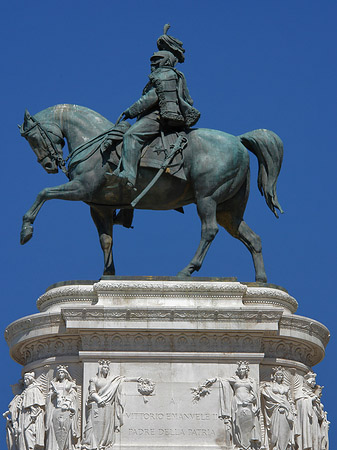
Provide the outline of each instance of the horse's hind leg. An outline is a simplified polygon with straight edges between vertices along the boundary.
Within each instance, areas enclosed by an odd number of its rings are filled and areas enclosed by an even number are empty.
[[[112,249],[113,239],[112,235],[113,231],[113,218],[114,210],[109,207],[90,206],[90,210],[92,218],[96,226],[99,236],[100,243],[104,256],[104,275],[115,275],[115,268],[113,258]]]
[[[252,256],[255,269],[255,280],[258,282],[267,282],[262,253],[261,238],[253,231],[250,228],[243,219],[241,215],[237,215],[238,210],[231,210],[225,209],[217,211],[217,221],[222,226],[234,237],[243,242],[250,252]]]
[[[218,231],[218,227],[216,217],[216,203],[211,197],[207,197],[197,201],[197,208],[198,214],[201,220],[202,227],[201,232],[201,239],[197,250],[192,260],[183,270],[178,273],[178,276],[190,276],[194,271],[198,271],[202,264],[208,250]]]

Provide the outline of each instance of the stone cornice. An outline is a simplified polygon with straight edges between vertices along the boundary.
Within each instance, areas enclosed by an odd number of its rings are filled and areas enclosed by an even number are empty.
[[[88,306],[97,303],[97,295],[93,289],[93,285],[64,285],[66,286],[61,286],[50,289],[37,299],[37,308],[42,312],[47,310],[52,309],[59,305],[64,306],[67,304],[75,304],[79,305]]]
[[[119,279],[103,280],[89,284],[77,281],[72,284],[59,285],[49,288],[37,301],[37,306],[40,311],[57,311],[66,306],[76,306],[87,307],[92,305],[109,306],[125,306],[125,302],[140,300],[146,302],[148,306],[157,306],[157,302],[169,304],[171,300],[178,301],[179,306],[192,306],[188,304],[193,302],[193,306],[199,306],[200,302],[207,301],[209,306],[222,307],[227,307],[247,305],[258,305],[272,307],[283,308],[285,312],[294,313],[297,308],[297,301],[281,288],[277,288],[272,285],[261,286],[257,284],[246,284],[233,281],[207,281],[203,280],[187,281],[176,279],[163,280],[131,279],[123,280]]]
[[[46,334],[54,335],[53,334],[58,333],[60,325],[64,324],[62,316],[60,313],[43,313],[45,314],[41,313],[27,316],[12,323],[6,328],[4,335],[7,342],[10,347],[16,343],[22,338],[28,339],[31,333],[36,334],[36,332],[38,336]]]
[[[286,292],[282,290],[274,288],[262,287],[248,286],[243,298],[243,303],[246,305],[253,305],[262,304],[271,306],[282,307],[289,311],[291,313],[295,313],[298,307],[297,301]]]
[[[330,337],[330,333],[328,329],[322,324],[315,320],[311,319],[301,316],[288,316],[284,315],[281,319],[280,326],[291,330],[299,330],[309,335],[315,337],[322,342],[323,346],[326,347],[329,341]]]
[[[224,280],[189,280],[169,279],[115,279],[96,282],[69,282],[53,286],[37,300],[38,307],[42,312],[17,320],[7,327],[5,336],[14,359],[21,363],[32,363],[36,360],[57,357],[59,353],[75,358],[79,351],[146,351],[150,350],[167,351],[174,348],[178,351],[241,352],[247,347],[249,352],[263,352],[266,358],[285,358],[309,365],[315,364],[322,359],[329,337],[328,329],[316,321],[293,314],[297,307],[297,301],[281,288],[275,286]]]

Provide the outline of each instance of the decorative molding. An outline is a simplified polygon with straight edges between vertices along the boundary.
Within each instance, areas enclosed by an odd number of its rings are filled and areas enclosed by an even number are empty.
[[[69,356],[77,356],[81,348],[81,340],[79,336],[70,336],[72,337],[62,336],[58,337],[57,336],[50,338],[41,338],[23,345],[20,349],[19,356],[21,364],[28,364],[34,361],[50,357]]]
[[[280,324],[281,328],[285,328],[297,330],[305,331],[308,335],[313,336],[320,340],[325,348],[328,343],[330,338],[330,333],[327,327],[316,321],[305,317],[299,316],[287,316],[283,315],[281,319]]]
[[[298,362],[310,366],[318,363],[323,356],[323,351],[315,346],[294,340],[284,338],[281,340],[277,337],[252,336],[247,333],[205,333],[187,332],[183,333],[161,332],[157,333],[151,332],[83,332],[80,336],[58,337],[35,340],[24,345],[13,355],[20,364],[29,364],[35,361],[60,356],[66,357],[79,355],[79,351],[92,352],[164,352],[188,352],[195,353],[195,358],[199,352],[220,353],[264,353],[266,358],[278,358]]]
[[[288,339],[284,338],[280,339],[274,338],[264,339],[263,338],[261,351],[265,353],[265,358],[278,358],[287,359],[300,362],[308,366],[316,364],[323,358],[324,354],[323,350],[306,343]]]
[[[93,285],[67,285],[53,288],[48,291],[38,298],[37,303],[37,307],[39,311],[43,312],[58,304],[64,304],[76,302],[84,302],[90,305],[97,303],[97,295],[93,289]]]
[[[37,330],[41,330],[43,328],[48,328],[52,332],[51,327],[58,327],[62,322],[62,316],[58,313],[39,313],[19,319],[14,322],[7,327],[5,331],[5,338],[9,346],[11,346],[11,342],[14,338],[17,339],[19,334],[26,333]]]
[[[93,289],[97,292],[99,296],[118,297],[151,297],[160,295],[165,298],[183,296],[197,298],[216,298],[220,297],[241,298],[246,291],[248,287],[238,282],[220,282],[216,281],[212,282],[198,281],[181,281],[179,280],[173,281],[119,280],[104,280],[94,284]]]
[[[98,358],[121,362],[173,362],[202,363],[209,364],[213,363],[220,364],[235,364],[238,360],[243,358],[253,364],[260,364],[264,359],[264,353],[259,353],[237,352],[233,353],[215,352],[169,352],[139,351],[128,352],[120,351],[97,351],[93,352],[89,351],[79,351],[79,359],[84,362],[89,362],[96,361]]]
[[[74,320],[92,321],[94,319],[100,321],[116,320],[127,321],[147,321],[151,320],[156,321],[192,321],[196,322],[211,321],[215,322],[238,321],[254,321],[258,323],[262,322],[279,321],[282,315],[282,310],[270,310],[244,309],[227,309],[197,308],[199,309],[185,308],[166,309],[157,308],[153,309],[149,308],[111,308],[93,307],[91,308],[66,308],[62,309],[62,315],[65,321]]]
[[[256,304],[275,305],[276,307],[280,307],[288,309],[291,313],[295,313],[298,307],[297,301],[287,293],[279,289],[264,287],[254,287],[248,286],[246,292],[243,297],[243,304],[246,305]]]
[[[97,303],[101,299],[140,298],[147,299],[159,297],[165,299],[178,298],[198,300],[206,298],[213,299],[243,300],[243,304],[263,304],[269,306],[281,307],[294,314],[298,306],[296,300],[283,290],[271,287],[253,286],[248,286],[243,283],[228,281],[201,281],[161,280],[143,280],[104,280],[91,284],[79,284],[59,286],[50,289],[37,299],[37,307],[42,312],[50,309],[54,309],[67,304],[85,304],[89,306]]]
[[[247,333],[229,336],[222,333],[188,332],[181,333],[177,332],[118,332],[94,333],[96,332],[81,333],[83,351],[123,351],[127,352],[138,351],[169,352],[244,352],[259,352],[261,345],[261,337],[253,337]]]

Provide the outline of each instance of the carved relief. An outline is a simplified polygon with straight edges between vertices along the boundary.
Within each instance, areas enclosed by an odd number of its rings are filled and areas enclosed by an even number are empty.
[[[79,337],[76,336],[72,337],[58,337],[35,341],[25,345],[21,349],[21,358],[23,364],[27,364],[34,361],[47,358],[53,356],[77,356],[79,351],[81,348],[81,341]]]
[[[10,404],[9,409],[4,415],[6,419],[7,445],[9,450],[44,450],[44,425],[45,401],[47,381],[45,376],[43,375],[36,379],[34,372],[28,372],[24,374],[23,383],[19,382],[15,387],[14,392],[16,393],[14,398]]]
[[[7,411],[2,415],[6,420],[6,441],[8,450],[19,450],[19,445],[18,441],[19,433],[19,407],[21,400],[21,395],[24,388],[23,379],[22,379],[16,384],[11,386],[13,392],[14,398],[10,403]]]
[[[319,450],[329,447],[328,438],[328,433],[329,423],[327,420],[327,416],[323,409],[323,406],[320,400],[322,391],[322,387],[316,384],[316,374],[312,372],[308,372],[303,378],[296,376],[296,382],[297,388],[295,392],[295,398],[297,413],[297,423],[296,442],[298,450],[306,450],[304,449]]]
[[[265,358],[281,358],[288,359],[300,362],[309,366],[315,364],[319,360],[320,354],[316,346],[315,348],[307,344],[285,339],[284,338],[280,344],[280,339],[271,338],[269,339],[263,339],[261,349],[260,351],[265,353]]]
[[[267,450],[289,450],[294,449],[295,442],[294,439],[294,422],[296,415],[293,401],[291,397],[291,388],[290,390],[291,381],[287,372],[282,367],[274,367],[272,373],[271,378],[271,382],[265,382],[261,383],[261,391],[262,407],[265,424],[265,428],[264,445]]]
[[[224,424],[224,439],[222,443],[225,448],[251,450],[259,449],[261,446],[261,430],[259,421],[260,409],[260,402],[258,386],[255,380],[248,376],[249,372],[249,364],[245,361],[239,361],[235,376],[228,378],[213,378],[207,380],[196,388],[192,388],[193,401],[196,402],[207,395],[211,392],[210,388],[214,383],[219,382],[220,396],[220,407],[219,418],[223,420]]]
[[[49,392],[46,401],[46,418],[45,422],[46,442],[45,450],[73,450],[79,439],[78,417],[79,413],[79,403],[76,382],[72,379],[67,366],[60,365],[56,369],[56,377],[50,382]]]
[[[265,338],[242,333],[238,334],[210,333],[147,333],[129,333],[121,331],[108,333],[82,333],[81,337],[77,336],[50,337],[27,343],[20,348],[20,357],[16,358],[22,365],[35,361],[58,355],[77,356],[80,350],[93,351],[152,351],[229,352],[264,352],[267,358],[285,358],[300,362],[310,366],[316,363],[321,357],[321,352],[318,347],[284,338],[281,343],[279,338]]]
[[[196,388],[191,388],[191,392],[193,397],[193,403],[197,403],[200,399],[210,394],[211,393],[211,389],[210,388],[217,380],[217,378],[212,379],[206,380],[206,382],[200,385]]]
[[[241,352],[246,351],[259,352],[261,348],[261,344],[262,338],[250,335],[245,333],[228,336],[223,333],[165,333],[159,332],[135,333],[121,332],[104,334],[85,333],[81,334],[82,343],[81,349],[87,351],[167,351],[214,352]]]
[[[122,384],[125,382],[138,382],[138,391],[140,387],[144,392],[139,392],[145,395],[150,395],[154,389],[154,384],[151,380],[139,378],[130,378],[122,376],[115,376],[110,373],[110,361],[106,360],[101,360],[98,364],[98,372],[89,382],[89,393],[86,406],[86,423],[82,441],[81,448],[87,450],[94,450],[98,449],[103,450],[112,447],[116,439],[116,435],[120,430],[123,424],[123,420],[124,406],[122,402]]]
[[[257,384],[255,380],[248,376],[249,372],[249,364],[243,361],[239,361],[236,376],[226,379],[219,379],[220,385],[220,418],[222,418],[226,427],[230,421],[231,425],[232,443],[239,448],[250,449],[258,449],[261,445],[261,433],[259,421],[260,404]]]
[[[151,380],[146,378],[147,379],[140,379],[137,386],[137,389],[140,394],[144,396],[148,396],[152,394],[154,391],[155,387],[155,383]]]

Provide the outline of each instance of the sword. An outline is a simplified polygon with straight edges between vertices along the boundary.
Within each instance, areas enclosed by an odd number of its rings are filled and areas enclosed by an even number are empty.
[[[136,198],[131,202],[131,206],[134,208],[137,204],[147,193],[153,186],[164,172],[173,159],[177,153],[185,148],[188,142],[186,137],[180,135],[177,139],[171,151],[168,155],[163,162],[161,167],[155,176],[152,180]]]

